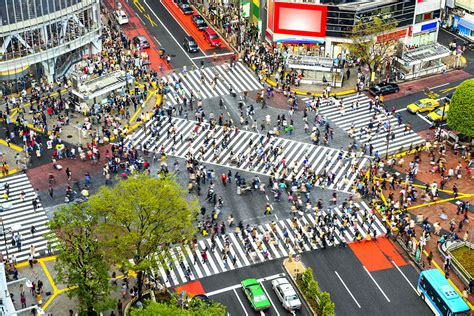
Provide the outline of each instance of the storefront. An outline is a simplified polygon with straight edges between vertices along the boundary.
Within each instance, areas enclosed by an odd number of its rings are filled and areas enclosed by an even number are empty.
[[[466,13],[463,17],[455,16],[455,22],[456,20],[457,29],[459,32],[459,34],[469,38],[469,39],[474,40],[474,16]]]
[[[412,30],[412,34],[410,42],[410,46],[415,46],[417,47],[430,44],[437,42],[438,32],[438,24],[439,24],[437,20],[431,21],[426,23],[414,24]]]

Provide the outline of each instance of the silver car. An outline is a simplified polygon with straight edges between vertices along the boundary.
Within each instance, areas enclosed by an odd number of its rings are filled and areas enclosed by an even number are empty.
[[[291,311],[296,310],[301,308],[301,302],[295,290],[286,278],[279,278],[272,281],[272,287],[283,306],[286,310]]]

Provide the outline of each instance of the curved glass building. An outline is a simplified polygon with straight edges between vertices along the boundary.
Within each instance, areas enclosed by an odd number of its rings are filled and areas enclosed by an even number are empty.
[[[0,88],[4,94],[21,90],[33,78],[45,78],[50,82],[62,76],[72,64],[88,54],[95,54],[101,51],[101,29],[100,0],[0,0]]]

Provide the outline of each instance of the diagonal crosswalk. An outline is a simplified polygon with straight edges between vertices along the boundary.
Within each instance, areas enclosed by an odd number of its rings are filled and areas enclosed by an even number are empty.
[[[8,252],[9,256],[15,255],[18,261],[22,261],[27,260],[30,253],[30,245],[34,246],[36,256],[46,251],[48,247],[48,242],[44,235],[50,232],[48,225],[47,226],[48,219],[40,201],[39,201],[35,212],[32,202],[36,195],[35,191],[26,174],[20,173],[4,178],[0,178],[0,189],[3,193],[0,197],[0,203],[3,209],[0,213],[0,217],[3,222],[3,227],[0,225],[0,229],[5,229],[5,237],[1,233],[0,238],[5,240],[0,240],[0,251],[6,258],[6,247],[8,247]],[[18,233],[21,235],[21,249],[12,244],[12,235]],[[7,201],[5,198],[5,186],[8,182],[9,188],[9,196]],[[32,234],[31,227],[34,225],[36,231]],[[22,201],[21,194],[22,190],[25,193],[24,198]]]
[[[317,176],[324,173],[332,175],[333,181],[322,183],[325,187],[346,192],[350,191],[359,170],[368,161],[368,157],[359,157],[354,153],[350,154],[340,150],[272,136],[268,142],[265,135],[244,130],[235,131],[218,125],[213,129],[207,128],[208,124],[203,127],[195,121],[174,118],[154,118],[146,123],[145,127],[138,130],[127,139],[127,146],[146,149],[150,152],[163,152],[169,155],[184,158],[190,152],[199,161],[268,176],[272,173],[282,175],[285,168],[292,167],[290,172],[286,174],[286,178],[293,178],[300,179],[305,171],[304,165],[309,166]],[[169,136],[167,132],[171,128],[177,131],[175,137]],[[272,157],[268,160],[259,158],[265,154]],[[274,157],[273,152],[278,152]]]
[[[398,124],[397,118],[389,114],[388,117],[383,109],[377,114],[374,109],[370,110],[369,103],[371,99],[364,94],[353,94],[353,95],[342,97],[344,108],[342,111],[338,102],[331,103],[329,99],[321,101],[321,105],[318,112],[329,119],[336,125],[348,133],[354,135],[356,140],[363,145],[366,144],[372,144],[374,154],[377,150],[380,155],[387,153],[387,136],[389,131],[387,127],[390,124],[390,135],[392,131],[395,138],[390,137],[388,149],[388,153],[392,153],[398,151],[402,146],[405,150],[412,146],[424,143],[424,139],[411,130],[405,132],[406,124]],[[311,98],[302,98],[305,103],[311,100]],[[368,133],[370,121],[372,122],[371,131]],[[358,107],[354,104],[358,100]]]
[[[182,102],[184,97],[189,100],[192,91],[194,96],[203,99],[211,98],[230,94],[230,89],[235,93],[261,89],[262,86],[251,71],[240,62],[236,62],[234,67],[231,68],[227,65],[220,65],[193,70],[185,72],[173,73],[162,78],[168,83],[165,89],[165,105],[174,105]],[[216,77],[215,85],[213,82]]]
[[[381,221],[374,215],[370,214],[370,209],[364,201],[346,209],[339,207],[322,211],[317,215],[305,213],[300,216],[262,224],[252,227],[249,231],[241,232],[236,231],[214,237],[214,243],[211,238],[201,239],[192,246],[177,246],[166,252],[161,253],[158,260],[158,273],[162,281],[167,287],[174,286],[194,280],[275,259],[286,257],[290,254],[294,254],[323,248],[323,242],[328,246],[340,246],[355,241],[358,233],[364,240],[368,233],[373,237],[374,233],[379,237],[387,232]],[[203,253],[206,253],[207,260],[203,261]],[[320,225],[324,220],[326,218],[325,224]]]

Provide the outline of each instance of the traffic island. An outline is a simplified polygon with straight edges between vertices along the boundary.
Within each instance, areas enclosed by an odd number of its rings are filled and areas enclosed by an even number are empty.
[[[320,291],[318,282],[314,279],[311,267],[307,269],[301,261],[301,256],[295,255],[296,256],[291,256],[283,261],[283,266],[289,276],[296,285],[296,288],[302,298],[303,299],[313,315],[319,315],[330,316],[334,315],[335,307],[334,303],[330,299],[330,294],[324,291]]]

